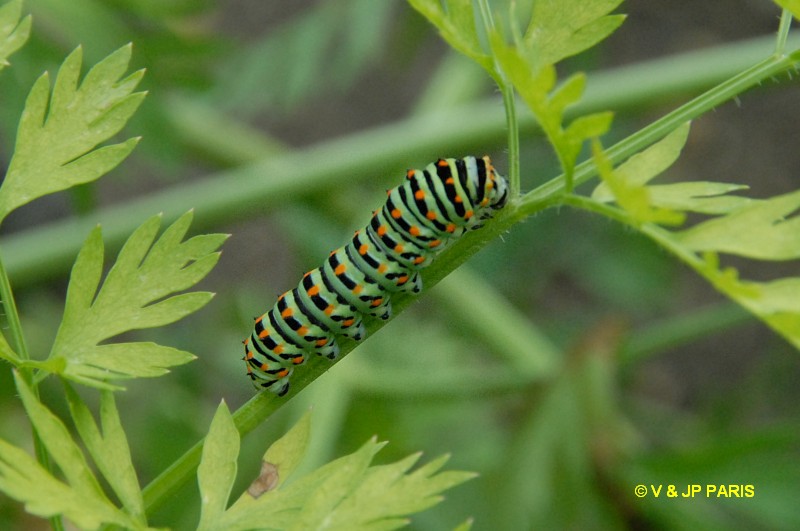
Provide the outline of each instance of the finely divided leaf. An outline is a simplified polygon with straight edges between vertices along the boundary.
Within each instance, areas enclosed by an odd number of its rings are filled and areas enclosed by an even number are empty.
[[[142,69],[122,79],[131,57],[131,46],[127,45],[111,54],[88,72],[83,81],[79,83],[82,55],[80,47],[71,53],[60,68],[51,97],[49,77],[47,72],[36,81],[27,99],[18,130],[14,153],[0,192],[0,221],[13,210],[39,197],[94,180],[111,170],[129,154],[139,139],[132,138],[124,142],[94,149],[100,144],[119,132],[141,103],[145,92],[132,92],[143,76]]]
[[[595,189],[591,196],[593,200],[604,202],[615,201],[639,221],[650,221],[664,223],[655,212],[695,212],[707,214],[723,214],[728,213],[750,203],[751,199],[740,196],[726,195],[732,192],[747,189],[746,185],[698,181],[659,185],[648,185],[650,181],[670,167],[678,158],[686,142],[690,123],[686,123],[659,141],[625,161],[613,170],[613,174],[609,175],[609,170],[600,172],[604,180]],[[667,223],[680,221],[679,217],[672,214],[664,214]]]
[[[238,454],[240,445],[240,437],[226,404],[223,400],[219,405],[204,443],[201,460],[197,473],[201,499],[201,515],[198,529],[202,530],[225,529],[220,525],[236,475]]]
[[[690,121],[679,127],[659,141],[642,151],[632,156],[614,170],[618,177],[629,185],[640,187],[645,185],[656,176],[662,173],[677,160],[687,140],[690,127]],[[601,182],[592,193],[592,198],[599,201],[607,202],[615,199],[607,183]]]
[[[617,204],[624,209],[636,224],[647,223],[654,223],[676,225],[682,224],[685,218],[682,213],[653,206],[647,187],[626,180],[612,165],[602,150],[597,140],[593,144],[593,157],[603,182],[607,185]]]
[[[247,492],[217,521],[215,529],[236,530],[255,529],[291,530],[320,529],[351,531],[395,529],[408,524],[407,515],[421,511],[439,502],[443,491],[471,478],[474,474],[462,472],[439,472],[448,458],[442,457],[410,472],[420,455],[414,455],[393,464],[375,466],[369,464],[383,445],[372,439],[354,453],[331,462],[287,485],[282,482],[300,458],[296,445],[304,449],[308,441],[309,422],[307,414],[286,436],[272,446],[263,459],[275,463],[281,482],[273,482],[270,489],[260,491],[257,498]]]
[[[484,68],[495,78],[496,74],[491,57],[483,50],[478,36],[475,16],[472,0],[446,0],[443,8],[441,0],[409,0],[410,5],[419,12],[439,29],[441,36],[455,49],[473,60]]]
[[[8,57],[24,45],[29,36],[32,22],[32,17],[28,15],[20,22],[22,6],[22,0],[13,0],[0,7],[0,70],[9,65]]]
[[[732,195],[728,193],[748,188],[742,185],[700,181],[648,186],[650,181],[675,161],[685,142],[688,131],[687,124],[614,169],[600,151],[594,154],[603,182],[593,192],[592,199],[601,202],[615,201],[628,214],[631,224],[673,252],[707,279],[720,291],[743,306],[800,349],[800,277],[791,277],[765,282],[755,282],[740,279],[737,269],[720,266],[719,253],[726,253],[759,260],[790,260],[800,258],[800,190],[764,200]],[[670,223],[671,217],[689,211],[716,216],[680,231],[668,231],[649,223]]]
[[[409,473],[409,469],[418,461],[420,454],[415,454],[393,464],[372,467],[367,471],[362,482],[352,494],[338,506],[328,521],[331,529],[392,529],[401,527],[407,523],[405,516],[428,509],[442,500],[440,493],[476,476],[472,473],[451,471],[438,472],[447,460],[448,456],[443,456]]]
[[[89,409],[77,393],[67,384],[66,393],[73,420],[88,451],[99,469],[129,514],[144,526],[146,522],[142,494],[131,458],[130,449],[116,407],[113,392],[103,391],[101,396],[100,415],[101,424],[99,428]]]
[[[280,487],[298,466],[304,457],[311,438],[311,415],[310,410],[282,437],[272,444],[263,457],[263,461],[275,467],[278,476],[274,488]]]
[[[676,235],[681,244],[695,251],[711,251],[734,254],[752,258],[768,260],[784,260],[800,258],[800,218],[796,214],[800,207],[800,190],[765,200],[753,200],[723,216],[700,223]]]
[[[29,512],[45,517],[62,514],[82,528],[93,529],[104,523],[112,524],[133,529],[145,528],[111,503],[103,492],[87,463],[81,451],[62,422],[40,402],[19,374],[14,372],[16,386],[29,417],[52,459],[64,475],[66,483],[55,478],[34,459],[21,450],[0,440],[0,488],[10,496],[24,503]]]
[[[89,385],[109,389],[117,388],[105,382],[110,379],[157,376],[166,373],[166,368],[190,361],[195,357],[186,352],[148,342],[101,344],[105,341],[130,330],[161,326],[177,321],[204,306],[213,296],[207,292],[195,292],[173,295],[194,285],[207,275],[217,262],[220,253],[215,252],[225,239],[225,235],[197,236],[182,242],[193,216],[189,211],[155,239],[161,223],[161,216],[154,216],[137,229],[124,246],[104,282],[100,286],[104,248],[99,227],[92,232],[80,252],[71,275],[64,314],[49,360],[65,360],[62,376]]]
[[[718,215],[731,212],[751,202],[750,198],[741,196],[727,195],[731,192],[749,189],[747,185],[701,181],[688,182],[660,185],[652,185],[647,187],[652,205],[660,208]]]
[[[623,0],[535,0],[530,23],[524,35],[524,43],[534,61],[534,66],[538,67],[559,62],[563,59],[577,54],[595,45],[613,33],[625,20],[625,15],[609,15]]]

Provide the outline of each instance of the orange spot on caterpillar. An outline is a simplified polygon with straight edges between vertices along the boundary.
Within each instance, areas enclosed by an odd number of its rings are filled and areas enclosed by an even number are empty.
[[[324,313],[329,316],[333,313],[334,309],[334,307],[333,305],[329,305],[325,308]]]
[[[411,226],[409,230],[409,233],[413,236],[418,236],[420,235],[420,231],[419,227],[415,226]]]
[[[437,240],[439,239],[431,241],[428,245],[430,247],[428,248],[433,248],[437,247],[442,244],[441,240]]]
[[[367,244],[362,244],[359,248],[358,250],[359,254],[363,256],[363,255],[367,254],[369,247]]]
[[[418,265],[424,262],[425,261],[425,257],[421,256],[416,257],[413,262],[416,265]]]
[[[445,160],[440,158],[437,162],[437,166],[442,167],[448,166],[450,164]]]
[[[420,200],[424,199],[425,197],[425,192],[422,190],[417,190],[414,195],[415,199]]]
[[[318,285],[314,285],[306,292],[311,296],[315,296],[319,294],[320,290],[319,286]]]
[[[435,212],[433,211],[428,211],[426,214],[426,218],[430,220],[435,220],[436,218],[437,217]]]
[[[400,209],[396,208],[391,211],[391,215],[394,219],[398,219],[402,217],[402,213]]]
[[[378,266],[378,269],[377,269],[379,273],[384,273],[387,269],[387,268],[386,264],[382,263]]]
[[[470,219],[472,216],[473,218],[474,213],[472,210],[470,210],[466,212],[464,216],[464,219]]]
[[[363,286],[359,284],[354,288],[353,287],[352,293],[356,295],[360,294],[363,290]]]
[[[341,276],[346,271],[346,267],[345,264],[340,264],[335,268],[334,272],[336,276]]]
[[[379,236],[383,236],[386,234],[387,230],[386,226],[384,225],[380,225],[378,228],[377,232]]]
[[[290,306],[289,308],[287,308],[282,312],[281,313],[281,317],[285,318],[290,317],[293,315],[293,310]]]
[[[404,249],[403,245],[399,244],[398,244],[394,247],[394,251],[398,253],[402,253]]]
[[[456,226],[455,224],[451,223],[446,226],[446,230],[448,233],[452,233],[455,232]]]

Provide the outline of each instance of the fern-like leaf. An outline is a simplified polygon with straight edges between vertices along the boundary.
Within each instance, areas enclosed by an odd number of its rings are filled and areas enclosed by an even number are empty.
[[[68,429],[51,411],[41,404],[19,374],[15,373],[17,389],[30,419],[50,455],[63,474],[64,481],[55,477],[26,452],[0,439],[0,489],[9,496],[25,504],[27,511],[38,516],[47,517],[62,515],[72,521],[81,529],[96,529],[102,524],[112,524],[128,529],[148,529],[145,524],[132,518],[118,508],[106,497],[80,449],[71,436]]]
[[[443,7],[441,0],[409,0],[409,4],[433,24],[439,31],[441,36],[455,49],[476,62],[494,77],[498,76],[491,57],[482,47],[476,25],[472,0],[446,0]]]
[[[121,79],[127,69],[131,54],[131,46],[127,45],[113,53],[92,68],[79,84],[83,51],[79,47],[67,57],[60,69],[51,96],[49,77],[46,72],[37,80],[28,96],[18,130],[14,153],[0,192],[0,221],[15,209],[39,197],[95,180],[115,167],[132,151],[139,139],[132,138],[120,143],[97,148],[97,146],[119,132],[144,98],[145,92],[133,92],[143,75],[143,69]]]
[[[22,0],[13,0],[0,7],[0,72],[5,67],[9,65],[8,58],[16,51],[24,45],[29,36],[32,23],[32,19],[30,14],[20,21],[22,6]]]
[[[534,2],[530,22],[524,36],[524,45],[533,61],[533,65],[536,70],[545,65],[552,65],[592,47],[613,33],[625,20],[625,15],[608,15],[621,4],[622,0],[538,0]]]
[[[719,291],[740,304],[800,349],[800,277],[788,277],[765,282],[757,282],[740,279],[737,269],[720,265],[719,254],[730,254],[752,259],[775,261],[800,259],[800,192],[796,191],[767,199],[755,199],[728,194],[748,188],[742,185],[699,181],[659,185],[649,184],[652,179],[665,170],[676,160],[687,139],[689,128],[688,122],[660,141],[612,169],[599,151],[594,155],[604,182],[593,191],[592,200],[605,203],[614,201],[626,214],[620,217],[674,253],[714,285]],[[658,225],[681,225],[684,212],[696,212],[715,216],[685,229],[668,231]]]
[[[71,387],[67,385],[66,390],[71,414],[78,432],[94,462],[125,508],[128,514],[142,524],[146,524],[142,494],[131,458],[130,448],[127,441],[116,406],[113,392],[105,391],[101,394],[100,413],[100,427],[95,421],[89,409],[80,397]]]
[[[384,444],[371,440],[354,453],[331,462],[289,484],[283,484],[299,462],[308,443],[310,423],[308,414],[286,435],[270,447],[264,457],[265,466],[256,482],[226,512],[220,510],[232,485],[239,439],[227,409],[222,404],[216,414],[207,440],[198,474],[204,507],[200,528],[234,530],[257,529],[292,530],[321,529],[357,531],[395,529],[406,525],[408,515],[425,509],[441,501],[441,492],[471,478],[474,474],[463,472],[439,472],[447,458],[443,457],[410,472],[420,455],[414,455],[393,464],[376,466],[369,463]]]
[[[52,369],[65,377],[92,386],[108,389],[117,389],[105,381],[114,379],[157,376],[168,372],[165,368],[189,362],[195,357],[187,352],[149,342],[102,344],[107,340],[130,330],[161,326],[177,321],[204,306],[214,294],[206,292],[193,292],[177,295],[172,294],[189,288],[206,276],[218,261],[219,253],[215,252],[227,236],[218,234],[198,236],[182,241],[193,217],[191,211],[177,220],[156,240],[161,221],[160,216],[152,217],[136,230],[123,247],[115,263],[100,286],[104,248],[99,227],[92,232],[80,252],[72,271],[63,320],[59,328],[48,363]]]

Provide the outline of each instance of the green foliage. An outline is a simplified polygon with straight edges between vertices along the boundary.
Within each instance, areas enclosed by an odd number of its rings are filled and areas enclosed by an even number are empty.
[[[556,0],[534,1],[530,22],[523,37],[525,48],[531,58],[534,71],[556,63],[566,58],[580,53],[598,44],[616,30],[625,20],[625,15],[608,15],[621,4],[623,0],[609,0],[586,2],[579,0],[560,1]]]
[[[147,529],[143,522],[117,508],[104,494],[96,477],[64,423],[42,404],[21,377],[15,372],[17,388],[30,420],[53,460],[66,479],[62,482],[21,449],[0,440],[0,487],[8,495],[24,503],[30,513],[45,517],[64,515],[82,529],[97,529],[101,523],[110,523],[130,529]],[[118,470],[115,464],[108,462],[109,452],[115,452],[113,446],[124,444],[124,434],[119,433],[119,422],[113,402],[113,397],[109,394],[105,397],[104,430],[109,432],[109,445],[93,436],[87,444],[104,473],[121,474],[122,478],[109,479],[114,485],[122,485],[128,480],[136,481],[129,476],[133,469],[121,465]],[[81,424],[84,430],[88,430],[91,421],[82,418]],[[77,406],[77,395],[72,395],[73,406],[85,409],[83,405]],[[130,494],[129,490],[123,490],[123,494]]]
[[[20,123],[14,153],[0,191],[0,222],[15,209],[39,197],[94,180],[111,170],[127,157],[138,142],[136,138],[95,149],[97,145],[119,132],[138,107],[145,96],[143,92],[132,92],[145,73],[141,70],[121,79],[130,61],[131,45],[120,49],[92,68],[80,84],[78,83],[83,53],[79,47],[65,61],[60,70],[51,97],[48,73],[43,74],[34,85],[28,97]]]
[[[0,261],[0,298],[8,314],[13,346],[0,335],[0,356],[18,368],[14,373],[16,386],[35,431],[36,459],[13,444],[0,440],[0,490],[24,504],[29,513],[49,518],[58,529],[64,517],[81,529],[95,529],[103,525],[129,529],[148,529],[144,495],[137,479],[129,446],[114,400],[115,380],[162,376],[172,367],[196,359],[192,353],[152,342],[117,342],[113,340],[130,331],[164,326],[192,314],[212,300],[212,292],[184,292],[208,275],[219,259],[218,248],[228,236],[217,233],[186,238],[193,216],[191,211],[179,217],[159,235],[162,215],[152,216],[133,232],[103,279],[105,249],[100,225],[91,230],[75,261],[69,282],[63,316],[47,360],[30,359],[9,281]],[[223,403],[218,412],[204,446],[198,472],[202,497],[200,529],[256,528],[271,511],[303,521],[328,521],[343,529],[392,529],[405,524],[404,516],[427,508],[441,500],[437,494],[471,477],[470,473],[438,472],[447,459],[440,459],[409,473],[418,455],[392,465],[370,466],[370,460],[381,446],[372,441],[351,457],[338,460],[284,489],[283,482],[298,464],[307,446],[309,423],[307,418],[269,449],[263,459],[281,474],[264,495],[242,497],[256,508],[225,510],[235,477],[240,435]],[[143,69],[124,77],[132,54],[130,44],[113,53],[89,70],[79,83],[83,48],[77,48],[62,64],[51,95],[48,73],[39,77],[28,96],[20,123],[14,151],[0,191],[0,221],[19,207],[41,197],[96,180],[126,159],[139,140],[135,138],[105,147],[100,145],[120,131],[142,102],[145,92],[132,92],[143,76]],[[99,474],[113,492],[121,507],[112,502],[67,426],[40,401],[38,385],[49,373],[101,391],[99,425],[81,396],[65,381],[66,399],[76,429]],[[13,2],[0,9],[0,27],[3,31],[3,60],[24,42],[30,27],[30,16],[20,23],[21,3]],[[351,482],[338,499],[330,494],[344,476]]]
[[[592,200],[606,202],[613,199],[625,212],[624,221],[633,225],[681,258],[709,281],[720,291],[746,308],[800,349],[800,277],[790,277],[764,282],[740,281],[737,269],[721,266],[718,253],[729,254],[757,260],[779,261],[800,259],[800,233],[798,217],[790,217],[800,209],[800,192],[792,192],[767,199],[754,199],[727,194],[748,188],[737,184],[702,182],[688,182],[660,185],[648,185],[649,181],[664,171],[676,160],[686,141],[689,129],[687,124],[613,170],[600,149],[596,145],[595,159],[604,182],[594,189]],[[686,211],[716,216],[678,231],[668,233],[655,225],[683,225]]]
[[[106,381],[121,378],[158,376],[167,373],[166,368],[191,361],[195,357],[187,352],[149,342],[131,343],[103,343],[109,339],[131,330],[162,326],[177,321],[201,308],[214,296],[206,291],[169,295],[189,288],[206,276],[218,261],[219,253],[215,252],[225,239],[225,235],[197,236],[182,242],[192,218],[190,211],[177,220],[156,240],[156,235],[160,225],[160,216],[151,217],[129,238],[100,288],[104,250],[99,227],[91,233],[78,256],[70,280],[63,317],[46,366],[64,368],[55,372],[86,385],[102,388],[113,388]]]
[[[226,512],[225,505],[235,477],[239,437],[225,403],[219,407],[212,423],[198,471],[198,480],[204,505],[199,528],[206,530],[220,529],[231,530],[263,528],[294,530],[314,529],[369,530],[397,529],[407,524],[406,515],[422,511],[441,501],[440,493],[471,478],[474,474],[462,472],[440,472],[448,457],[442,457],[410,472],[420,455],[413,455],[395,463],[386,465],[369,465],[383,444],[371,439],[354,453],[331,462],[285,486],[284,482],[294,469],[310,437],[309,413],[305,415],[292,430],[270,447],[264,456],[261,477]]]
[[[478,32],[478,27],[473,8],[472,0],[447,0],[443,6],[441,0],[409,0],[409,3],[429,21],[436,26],[443,38],[456,50],[462,53],[477,63],[493,76],[497,75],[490,55],[483,50]]]
[[[410,0],[411,5],[437,26],[442,36],[457,50],[465,54],[489,72],[504,92],[510,129],[517,129],[508,94],[516,90],[528,106],[554,149],[564,170],[567,190],[572,190],[574,168],[584,140],[602,135],[610,127],[612,116],[607,112],[595,113],[578,118],[564,126],[564,114],[567,108],[579,101],[584,91],[585,77],[581,74],[573,75],[557,87],[555,64],[565,58],[578,53],[600,42],[613,32],[624,20],[623,16],[607,14],[618,6],[621,0],[564,3],[552,1],[535,2],[525,34],[519,35],[514,8],[510,12],[506,24],[513,29],[514,42],[509,45],[500,29],[494,27],[486,6],[482,12],[483,19],[478,18],[471,1],[448,1],[445,9],[438,0]],[[487,28],[490,51],[482,49],[479,28]],[[519,190],[515,168],[511,168],[512,190]],[[510,150],[516,151],[515,140],[511,140]],[[512,152],[512,161],[517,155]]]
[[[9,66],[8,57],[21,47],[22,47],[28,38],[32,22],[30,14],[20,21],[22,6],[22,0],[13,0],[0,7],[0,72],[4,67]]]
[[[206,436],[142,491],[129,447],[169,458],[187,438],[158,419],[160,408],[184,425],[203,417],[200,406],[230,380],[234,395],[247,385],[237,356],[242,324],[264,297],[247,288],[241,302],[223,304],[185,332],[196,348],[176,348],[120,335],[177,321],[208,303],[208,292],[184,293],[212,270],[225,235],[185,237],[195,214],[199,225],[245,220],[278,205],[290,242],[307,245],[314,255],[350,229],[339,211],[351,212],[370,191],[345,189],[354,176],[374,177],[441,152],[493,149],[503,131],[496,101],[468,102],[486,87],[467,82],[466,108],[449,111],[450,101],[426,97],[427,115],[312,148],[290,148],[216,112],[219,107],[238,110],[286,109],[326,88],[349,88],[385,45],[387,21],[399,28],[392,37],[416,45],[427,42],[384,2],[338,0],[303,11],[247,45],[231,45],[230,61],[213,77],[201,58],[207,24],[190,16],[206,13],[210,1],[119,0],[105,5],[79,0],[72,2],[31,2],[37,19],[61,31],[56,42],[78,37],[90,44],[68,55],[51,90],[45,74],[31,89],[0,195],[0,219],[36,198],[97,180],[129,155],[137,138],[106,145],[138,108],[144,93],[134,91],[143,73],[125,74],[132,51],[127,45],[100,62],[79,83],[83,51],[100,54],[132,39],[140,56],[169,58],[147,76],[176,102],[144,111],[174,119],[180,140],[222,165],[258,163],[138,201],[125,202],[61,227],[85,241],[79,251],[71,236],[18,240],[46,242],[45,263],[75,258],[61,322],[53,311],[17,311],[8,279],[0,261],[0,297],[5,315],[0,356],[15,367],[16,390],[34,429],[35,459],[19,443],[0,440],[0,490],[59,529],[62,516],[78,527],[147,529],[155,506],[172,500],[177,486],[198,468],[200,529],[275,528],[395,529],[473,474],[441,471],[445,457],[416,468],[418,447],[453,448],[458,462],[482,471],[482,478],[454,491],[449,516],[415,515],[421,527],[471,529],[464,513],[476,515],[475,528],[624,528],[635,525],[669,528],[797,528],[796,418],[767,430],[770,396],[792,389],[796,355],[770,373],[757,364],[740,390],[725,393],[721,413],[692,403],[691,416],[636,396],[635,380],[651,378],[638,362],[743,323],[744,317],[723,305],[647,324],[678,305],[661,295],[676,290],[666,249],[718,290],[800,348],[800,278],[790,275],[800,250],[797,232],[798,191],[761,199],[746,196],[747,184],[683,179],[672,168],[689,139],[689,123],[761,82],[792,72],[800,55],[784,16],[773,53],[751,67],[731,47],[670,70],[682,57],[645,65],[638,76],[617,70],[605,77],[605,97],[585,90],[603,76],[578,72],[561,61],[596,46],[620,26],[619,0],[513,2],[409,0],[451,46],[478,66],[445,81],[492,77],[503,95],[508,124],[508,169],[516,193],[510,205],[481,231],[467,236],[424,273],[426,291],[491,240],[503,236],[507,243],[476,259],[488,275],[461,270],[435,288],[421,318],[409,311],[311,389],[302,389],[330,368],[328,361],[313,359],[297,373],[296,398],[288,402],[260,394],[231,415],[223,401]],[[688,482],[755,482],[758,496],[751,500],[707,500],[688,506],[632,497],[636,483]],[[175,379],[158,379],[159,409],[151,392],[135,402],[148,421],[127,439],[116,405],[119,380],[160,376],[195,357],[202,350],[200,374],[174,395]],[[663,92],[697,92],[709,90],[605,150],[598,140],[612,125],[608,110],[662,102]],[[239,462],[247,462],[244,436],[269,417],[275,441],[263,457],[259,477],[231,504]],[[16,0],[0,6],[0,69],[27,38],[30,22]],[[530,113],[559,161],[562,174],[521,195],[521,180],[553,172],[530,164],[540,158]],[[78,438],[38,396],[40,382],[51,373],[66,381],[65,399]],[[206,98],[190,100],[169,90],[169,78],[214,80]],[[279,288],[271,246],[268,258],[233,260],[258,264],[258,283]],[[372,464],[382,445],[372,438],[349,456],[334,458],[377,432],[391,437],[389,465]],[[313,402],[319,434],[312,442],[308,414],[283,436],[279,407],[295,418],[306,411]],[[769,280],[746,280],[744,261],[783,264]],[[150,142],[171,153],[171,128],[145,119]],[[564,206],[576,207],[622,224],[576,224]],[[598,313],[617,312],[624,297],[636,300],[621,307],[632,328],[609,319],[583,332]],[[701,378],[704,391],[721,384],[704,372],[680,365],[681,379]],[[312,191],[325,197],[292,217],[291,206]],[[273,231],[261,228],[246,244],[256,253]],[[104,279],[104,253],[126,241]],[[669,89],[645,89],[635,80],[659,77]],[[14,54],[15,75],[38,63]],[[197,519],[187,502],[174,501],[175,512]],[[99,395],[98,421],[93,416],[87,395]],[[227,292],[241,270],[230,268],[224,284]],[[675,386],[662,373],[651,387]],[[531,112],[516,118],[517,97]],[[775,1],[797,15],[797,2]],[[397,296],[396,314],[412,300]],[[591,194],[579,186],[599,177]],[[58,328],[51,346],[44,327]],[[170,223],[161,235],[159,210]],[[588,139],[593,149],[580,164]],[[38,50],[46,39],[33,35]]]

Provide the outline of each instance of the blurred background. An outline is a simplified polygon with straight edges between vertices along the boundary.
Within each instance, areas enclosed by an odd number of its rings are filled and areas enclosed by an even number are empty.
[[[630,230],[576,210],[547,211],[513,228],[287,404],[242,443],[240,491],[256,476],[263,449],[312,406],[314,438],[304,470],[354,450],[372,434],[390,442],[378,457],[385,462],[422,450],[424,460],[451,453],[449,467],[480,472],[480,477],[447,493],[444,504],[413,518],[413,529],[448,529],[473,516],[475,529],[795,529],[800,527],[800,366],[797,352],[767,328],[735,308],[665,252]],[[406,167],[421,167],[437,157],[491,154],[501,174],[506,170],[502,104],[487,75],[445,47],[431,26],[402,0],[298,0],[291,2],[255,0],[27,0],[24,8],[35,16],[32,38],[0,76],[0,167],[6,167],[13,150],[16,125],[29,87],[44,70],[54,73],[71,49],[82,44],[87,66],[128,42],[134,42],[133,69],[146,68],[147,99],[122,135],[144,137],[132,157],[99,182],[42,199],[17,211],[4,223],[0,244],[15,289],[29,345],[35,357],[45,358],[61,315],[69,267],[91,225],[103,223],[109,248],[108,261],[133,228],[158,211],[169,219],[195,207],[195,230],[231,233],[218,266],[201,287],[218,294],[204,310],[174,325],[136,335],[193,352],[199,359],[159,379],[132,381],[118,399],[143,486],[202,436],[221,397],[234,410],[254,395],[241,360],[241,343],[255,317],[365,221]],[[608,146],[769,53],[780,11],[768,0],[713,2],[640,0],[623,4],[628,21],[602,45],[559,66],[562,76],[581,69],[589,73],[588,104],[616,111],[615,124],[603,144]],[[800,95],[796,81],[778,78],[695,120],[685,153],[665,177],[677,180],[719,180],[749,184],[751,197],[765,197],[797,189],[800,164],[796,149]],[[755,485],[754,498],[638,499],[632,491],[637,484],[691,484]],[[531,189],[561,173],[543,138],[528,125],[522,136],[522,190]],[[0,371],[0,437],[22,443],[30,438],[8,371]],[[153,516],[151,524],[186,529],[196,524],[197,488],[191,480],[179,495]],[[763,279],[796,275],[798,265],[732,261],[744,278]],[[47,528],[5,497],[0,497],[0,528]],[[430,134],[444,120],[453,134]],[[57,390],[58,382],[46,382],[43,393]]]

